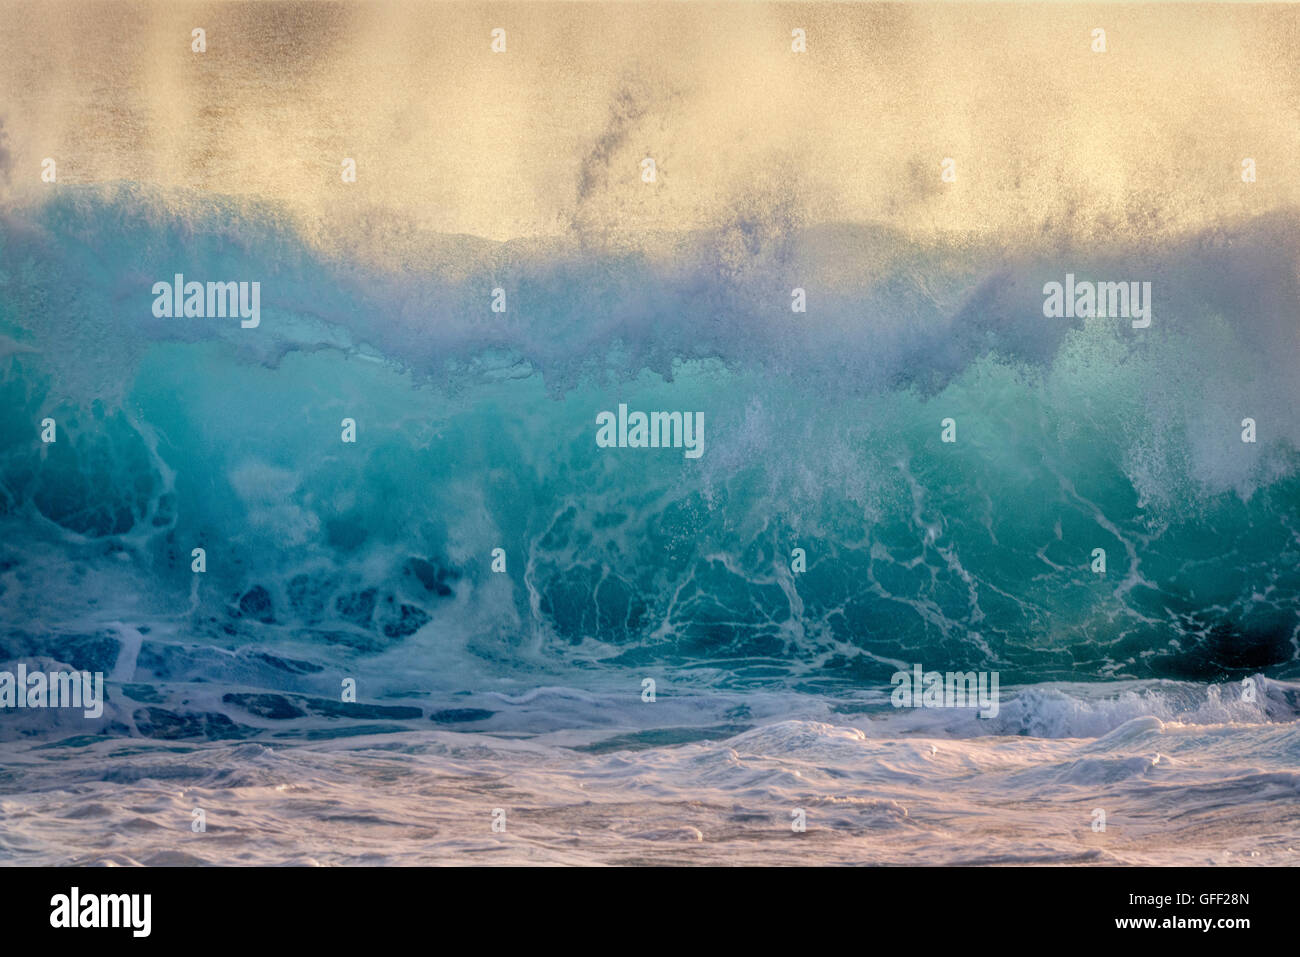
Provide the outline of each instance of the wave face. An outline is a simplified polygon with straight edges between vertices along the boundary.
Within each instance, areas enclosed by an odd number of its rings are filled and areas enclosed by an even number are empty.
[[[1296,674],[1300,539],[1300,381],[1287,366],[1296,354],[1296,216],[1272,216],[1155,251],[1016,257],[1001,251],[919,249],[888,231],[842,227],[772,235],[744,226],[677,238],[662,252],[446,240],[428,270],[385,274],[312,249],[268,208],[121,188],[74,190],[3,220],[0,299],[0,533],[6,656],[80,657],[154,691],[170,682],[239,686],[241,707],[256,690],[336,696],[340,674],[358,677],[371,700],[554,683],[605,691],[651,675],[697,693],[742,689],[857,691],[883,686],[901,665],[1000,671],[1004,685],[1124,678],[1209,681]],[[1066,276],[1153,280],[1154,322],[1141,336],[1125,319],[1045,319],[1042,285]],[[248,330],[232,319],[154,319],[151,286],[180,272],[190,279],[261,281],[261,326]],[[597,448],[596,415],[623,403],[631,409],[702,412],[704,450]],[[808,313],[791,313],[792,287],[807,288]],[[55,444],[37,438],[45,416],[59,425]],[[357,442],[341,442],[342,419],[356,420]],[[489,309],[496,287],[507,291],[506,313]],[[1242,442],[1244,418],[1257,422],[1258,442]],[[207,571],[191,571],[191,549],[202,547]],[[941,442],[942,420],[955,421],[956,442]],[[806,572],[791,571],[794,548],[805,550]],[[498,547],[507,571],[490,569]]]
[[[433,239],[401,268],[372,267],[380,253],[325,252],[271,206],[125,186],[74,189],[0,217],[0,666],[104,672],[104,713],[9,709],[0,725],[0,860],[33,863],[179,864],[238,860],[259,863],[421,863],[479,858],[521,862],[1294,863],[1300,584],[1300,377],[1295,377],[1298,215],[1274,215],[1151,249],[1015,254],[997,248],[919,246],[884,228],[730,225],[705,233],[586,244]],[[1066,277],[1153,282],[1153,324],[1044,317],[1043,285]],[[891,708],[889,676],[918,662],[927,670],[999,672],[999,710]],[[261,320],[154,318],[152,285],[180,273],[190,280],[260,282]],[[597,415],[620,408],[700,414],[702,451],[598,447]],[[526,845],[487,829],[485,814],[503,800]],[[219,847],[187,831],[195,807],[227,830]],[[785,842],[793,808],[806,814],[810,842]],[[653,708],[640,697],[645,677],[658,682]],[[807,313],[791,311],[793,288],[805,289]]]

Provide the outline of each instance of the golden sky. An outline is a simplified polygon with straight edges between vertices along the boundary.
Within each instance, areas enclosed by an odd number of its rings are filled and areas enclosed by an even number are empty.
[[[40,198],[40,160],[55,157],[60,185],[122,180],[269,200],[322,235],[338,228],[469,234],[495,240],[557,236],[641,235],[754,221],[776,228],[832,222],[880,222],[922,237],[957,232],[1024,241],[1092,235],[1157,236],[1300,202],[1300,7],[1291,5],[1103,4],[540,3],[10,2],[0,2],[0,116],[4,124],[9,202]],[[647,155],[657,162],[658,182],[642,183],[639,163]],[[1257,163],[1258,182],[1242,183],[1239,163],[1248,156]],[[342,158],[358,161],[358,183],[341,182]],[[207,30],[207,53],[190,52],[193,27]],[[807,31],[807,54],[790,52],[792,29]],[[507,52],[490,51],[492,28],[506,29]],[[955,159],[956,183],[939,181],[943,158]],[[1107,53],[1092,52],[1092,29],[1106,30]]]

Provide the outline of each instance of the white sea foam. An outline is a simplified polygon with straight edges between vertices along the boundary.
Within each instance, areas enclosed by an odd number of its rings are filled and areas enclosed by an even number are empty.
[[[0,860],[12,863],[143,864],[225,862],[256,864],[598,863],[1101,864],[1300,864],[1300,837],[1294,814],[1300,795],[1300,724],[1195,724],[1132,718],[1101,738],[987,737],[959,739],[887,732],[879,722],[778,721],[718,740],[586,752],[549,742],[440,731],[349,738],[303,745],[199,744],[107,740],[72,750],[5,747]],[[191,832],[191,811],[205,809],[207,832]],[[506,809],[506,832],[492,832],[492,809]],[[791,831],[792,812],[804,809],[807,832]],[[1105,811],[1105,830],[1093,829],[1097,808]]]

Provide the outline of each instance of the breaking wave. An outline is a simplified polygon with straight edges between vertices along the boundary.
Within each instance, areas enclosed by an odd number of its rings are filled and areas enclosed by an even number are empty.
[[[898,666],[1000,670],[1004,686],[1113,679],[1194,684],[1296,676],[1300,583],[1300,378],[1294,376],[1297,215],[1277,215],[1147,250],[1024,252],[919,247],[886,230],[864,227],[776,230],[743,224],[638,246],[430,239],[419,263],[380,269],[309,243],[273,207],[122,187],[67,189],[42,206],[5,211],[0,231],[0,654],[98,663],[139,696],[120,719],[157,732],[178,684],[217,713],[311,715],[310,700],[337,699],[339,675],[356,676],[376,720],[404,721],[400,699],[431,694],[517,695],[546,684],[605,693],[652,674],[681,691],[857,694],[884,686]],[[1044,319],[1041,287],[1066,275],[1153,281],[1154,323],[1144,331],[1118,319]],[[262,321],[256,330],[227,319],[154,319],[150,286],[175,275],[262,283]],[[702,412],[705,454],[596,447],[595,414],[619,407]],[[1003,716],[1029,733],[1055,733],[1040,704],[1038,718]],[[808,313],[790,311],[792,288],[806,289]],[[43,418],[57,421],[56,443],[38,440]],[[339,441],[344,417],[357,422],[357,443]],[[193,548],[206,550],[206,572],[191,571]],[[1257,422],[1258,442],[1240,439],[1246,417]],[[955,422],[956,442],[941,442],[942,420]],[[806,572],[792,572],[793,549],[805,550]],[[508,311],[489,308],[499,287]]]

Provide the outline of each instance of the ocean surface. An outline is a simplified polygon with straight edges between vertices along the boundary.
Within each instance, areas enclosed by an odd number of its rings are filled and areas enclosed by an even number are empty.
[[[46,201],[0,209],[0,668],[102,671],[108,699],[100,718],[54,709],[0,711],[0,862],[9,864],[704,863],[1003,864],[1300,864],[1300,335],[1295,213],[1273,213],[1147,248],[1054,248],[1032,255],[968,243],[919,245],[876,225],[683,232],[632,245],[429,237],[419,266],[387,266],[309,241],[273,205],[123,183],[61,188]],[[1153,281],[1153,320],[1044,318],[1042,286],[1066,277]],[[187,280],[261,282],[261,325],[225,318],[155,318],[151,287],[182,272]],[[703,413],[703,451],[597,447],[595,416],[619,408]],[[894,708],[890,676],[914,667],[999,674],[1000,708]],[[791,288],[806,288],[808,313],[791,312]],[[40,441],[45,417],[58,423],[55,443]]]

